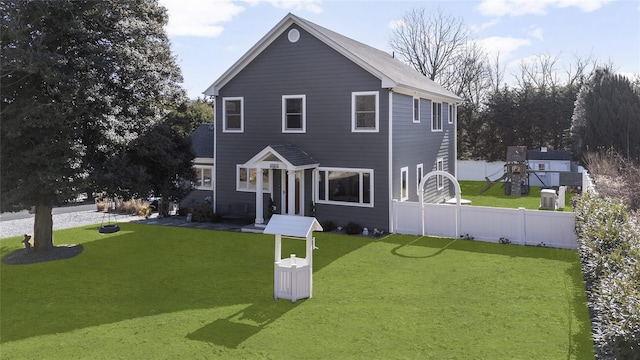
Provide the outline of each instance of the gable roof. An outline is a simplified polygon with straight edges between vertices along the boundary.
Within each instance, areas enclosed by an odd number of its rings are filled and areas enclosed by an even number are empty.
[[[284,144],[282,145],[270,145],[266,147],[243,165],[247,167],[252,167],[259,163],[266,161],[268,162],[273,161],[282,162],[288,170],[298,170],[308,168],[316,168],[319,164],[311,156],[297,146],[292,144]]]
[[[381,88],[389,88],[402,89],[413,92],[423,93],[456,102],[461,101],[459,97],[444,88],[399,60],[385,52],[359,42],[289,13],[268,33],[207,89],[203,91],[205,95],[218,95],[219,90],[254,59],[278,37],[293,24],[295,24],[350,60],[381,80]]]
[[[193,131],[191,135],[192,143],[192,149],[196,157],[203,158],[214,158],[214,124],[201,124]]]

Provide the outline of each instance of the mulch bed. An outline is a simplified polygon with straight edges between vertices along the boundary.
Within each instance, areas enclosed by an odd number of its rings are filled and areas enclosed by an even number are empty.
[[[27,249],[21,249],[14,251],[7,255],[2,259],[2,263],[10,265],[21,265],[52,261],[70,258],[79,255],[83,250],[83,246],[73,244],[71,245],[64,245],[54,246],[53,250],[45,252],[28,251]]]

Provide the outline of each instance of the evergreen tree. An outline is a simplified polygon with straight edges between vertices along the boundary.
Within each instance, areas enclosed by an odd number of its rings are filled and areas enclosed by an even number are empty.
[[[581,89],[576,100],[572,119],[571,130],[572,149],[575,157],[581,158],[588,152],[616,151],[635,163],[640,163],[640,95],[629,79],[605,69],[600,69],[595,71],[589,80]]]
[[[170,52],[169,43],[164,28],[168,18],[165,9],[158,5],[157,0],[99,1],[44,0],[39,1],[14,0],[0,2],[2,21],[0,31],[2,68],[1,73],[2,114],[1,145],[1,211],[13,211],[35,206],[34,242],[36,251],[45,251],[53,248],[51,208],[83,193],[87,182],[100,183],[92,180],[96,174],[116,173],[111,178],[116,179],[121,168],[112,165],[116,163],[126,164],[128,149],[133,142],[165,118],[169,110],[184,100],[184,91],[180,88],[181,74]],[[102,182],[103,187],[111,193],[126,190],[130,184],[122,182]]]

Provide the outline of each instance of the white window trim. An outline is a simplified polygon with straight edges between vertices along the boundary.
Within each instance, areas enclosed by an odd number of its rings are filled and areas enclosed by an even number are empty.
[[[416,169],[416,177],[417,181],[416,188],[418,196],[419,196],[420,192],[420,183],[422,179],[422,178],[425,174],[424,173],[424,168],[423,163],[419,163],[421,164],[417,164]]]
[[[454,104],[449,103],[448,106],[449,111],[448,124],[453,124],[455,119],[457,115],[457,106]]]
[[[364,92],[352,92],[352,107],[351,112],[352,128],[352,132],[379,132],[379,91],[366,91]],[[358,129],[356,126],[356,96],[369,96],[371,95],[375,95],[375,128],[370,128]]]
[[[443,130],[442,107],[442,103],[438,102],[432,101],[431,108],[431,131],[434,132],[442,132]],[[440,128],[434,128],[434,124],[435,116],[433,109],[434,106],[438,105],[439,103],[440,109],[440,118],[439,120]]]
[[[420,123],[420,106],[421,108],[420,102],[420,98],[418,97],[413,97],[412,104],[413,113],[412,114],[413,119],[413,123]],[[416,110],[416,99],[418,105]],[[417,115],[417,120],[416,117],[416,113]]]
[[[401,167],[400,178],[400,201],[405,201],[409,199],[409,176],[408,167],[403,167],[402,169]],[[403,179],[405,179],[404,182],[405,188],[403,188]],[[404,192],[404,197],[403,195]]]
[[[437,175],[436,178],[437,190],[442,190],[444,187],[444,177],[441,175]],[[444,171],[444,158],[440,157],[436,159],[436,170]]]
[[[211,170],[211,185],[207,187],[208,186],[195,186],[195,189],[202,190],[213,190],[214,186],[213,185],[213,166],[209,165],[194,165],[193,167],[194,171],[198,170],[198,174],[200,177],[200,179],[196,180],[195,184],[203,184],[204,182],[204,173],[202,170],[208,169]]]
[[[326,204],[342,206],[363,207],[374,208],[374,169],[350,168],[326,167],[314,169],[314,178],[315,202],[321,204]],[[330,171],[353,172],[358,172],[361,185],[360,188],[360,203],[351,202],[335,201],[329,200],[328,178],[326,178],[325,183],[326,184],[324,189],[320,189],[319,186],[320,172],[328,172]],[[369,180],[370,196],[369,203],[362,202],[364,197],[363,190],[364,173],[370,173]],[[320,191],[323,191],[325,200],[320,200]]]
[[[223,120],[223,133],[244,133],[244,97],[223,97],[222,102],[223,112],[222,116]],[[240,100],[240,129],[227,129],[226,103],[228,101],[235,101]]]
[[[306,95],[302,94],[303,95],[282,95],[282,133],[306,133]],[[302,129],[287,129],[286,124],[286,99],[302,99],[302,117],[301,121]]]
[[[256,168],[246,168],[239,164],[236,167],[236,191],[243,192],[250,192],[255,193],[258,189],[251,189],[247,187],[240,187],[240,169],[245,169],[249,171]],[[273,187],[273,171],[270,169],[261,169],[264,170],[268,170],[269,184],[268,189],[263,189],[263,193],[272,193]],[[249,172],[246,176],[249,177]]]

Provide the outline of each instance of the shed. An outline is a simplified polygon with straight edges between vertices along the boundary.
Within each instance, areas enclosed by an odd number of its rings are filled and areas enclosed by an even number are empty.
[[[285,298],[293,302],[303,298],[310,298],[312,295],[312,254],[314,247],[313,231],[323,231],[322,227],[314,217],[308,217],[289,215],[273,215],[269,221],[264,231],[265,234],[275,234],[275,240],[274,287],[274,299]],[[306,251],[305,258],[298,258],[293,254],[287,258],[282,259],[281,248],[281,241],[283,237],[302,240],[306,240]]]

